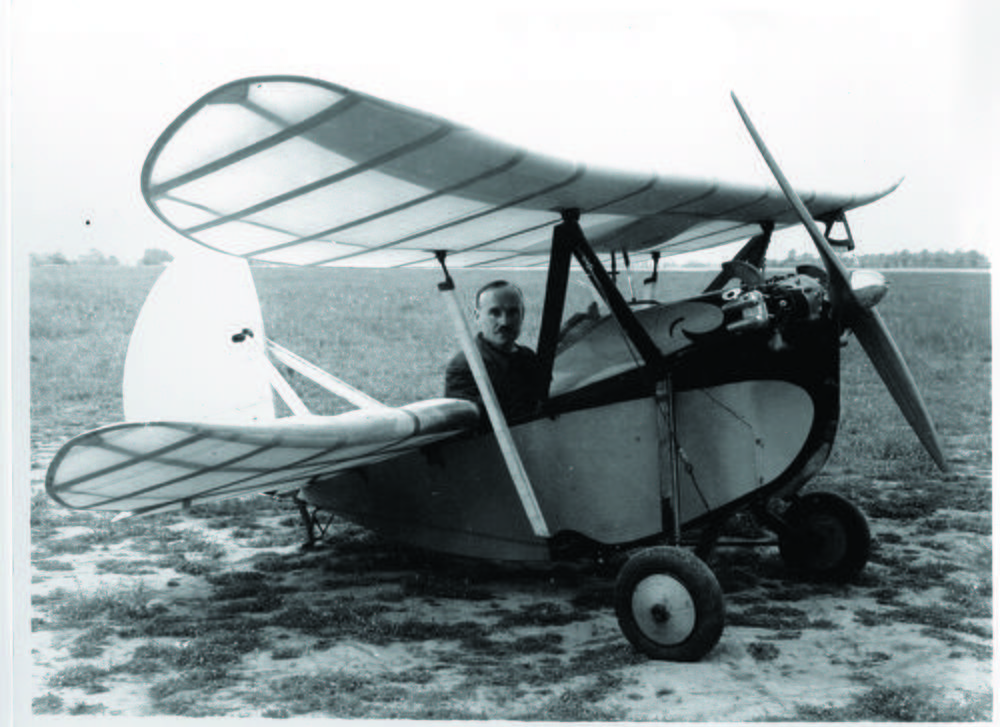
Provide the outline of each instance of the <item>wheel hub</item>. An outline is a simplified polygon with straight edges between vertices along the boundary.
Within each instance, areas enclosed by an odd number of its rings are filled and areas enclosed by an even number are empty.
[[[637,624],[646,637],[661,644],[668,645],[678,644],[686,640],[694,630],[696,623],[696,608],[690,593],[683,583],[669,575],[663,574],[655,574],[647,577],[637,584],[632,599],[632,609]]]
[[[670,614],[666,604],[654,604],[650,611],[653,621],[659,624],[664,624],[668,622],[670,618]]]

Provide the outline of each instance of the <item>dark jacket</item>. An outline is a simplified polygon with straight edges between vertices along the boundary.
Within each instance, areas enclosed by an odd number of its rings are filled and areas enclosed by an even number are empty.
[[[544,393],[544,383],[540,364],[536,354],[529,348],[517,345],[513,351],[508,352],[496,347],[479,334],[476,341],[501,408],[509,421],[529,417],[537,411]],[[445,381],[445,397],[473,400],[482,407],[482,400],[464,352],[459,352],[447,365]]]

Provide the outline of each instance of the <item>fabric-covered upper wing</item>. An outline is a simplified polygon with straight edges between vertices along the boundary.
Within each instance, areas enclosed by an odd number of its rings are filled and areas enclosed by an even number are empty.
[[[142,171],[142,191],[152,210],[176,231],[210,248],[250,259],[308,266],[414,266],[434,261],[434,250],[447,250],[452,266],[516,266],[545,264],[554,225],[563,209],[580,208],[584,231],[596,251],[660,249],[668,255],[716,246],[760,233],[760,222],[773,222],[778,228],[798,222],[780,190],[589,168],[519,149],[448,121],[325,82],[299,77],[278,76],[246,79],[227,84],[201,98],[172,123],[153,146]],[[891,190],[863,196],[802,194],[813,217],[868,204]]]
[[[64,506],[81,509],[126,512],[139,514],[177,509],[197,502],[271,491],[284,492],[298,489],[316,477],[390,458],[474,427],[479,417],[477,405],[463,400],[439,399],[419,402],[399,408],[357,410],[330,417],[311,416],[282,418],[265,424],[157,423],[125,423],[108,426],[80,435],[66,444],[57,454],[47,472],[46,489],[50,496]]]

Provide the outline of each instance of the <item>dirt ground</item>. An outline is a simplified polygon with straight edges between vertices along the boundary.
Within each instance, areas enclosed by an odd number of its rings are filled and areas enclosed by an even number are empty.
[[[350,524],[334,522],[326,545],[304,552],[296,510],[262,498],[215,512],[108,524],[106,519],[59,509],[42,495],[44,473],[55,447],[45,447],[32,456],[31,695],[35,714],[141,716],[313,717],[442,719],[740,721],[909,717],[919,721],[928,702],[964,720],[992,714],[991,530],[989,512],[958,509],[909,518],[869,513],[874,543],[872,559],[857,582],[843,585],[801,583],[787,578],[776,549],[718,549],[711,562],[726,595],[727,624],[719,645],[698,664],[655,662],[636,652],[621,635],[613,610],[613,575],[583,564],[533,568],[456,561],[400,549]],[[959,461],[953,486],[989,490],[991,474]],[[912,489],[914,483],[880,482],[883,494]]]

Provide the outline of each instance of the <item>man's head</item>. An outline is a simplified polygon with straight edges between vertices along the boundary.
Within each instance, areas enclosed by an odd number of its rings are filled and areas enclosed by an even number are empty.
[[[524,313],[523,295],[517,286],[502,279],[487,284],[478,291],[476,298],[476,319],[479,330],[487,341],[502,349],[511,350],[520,334]]]

